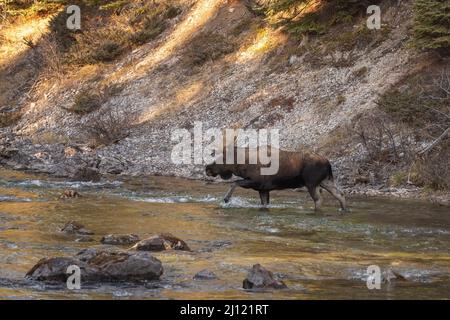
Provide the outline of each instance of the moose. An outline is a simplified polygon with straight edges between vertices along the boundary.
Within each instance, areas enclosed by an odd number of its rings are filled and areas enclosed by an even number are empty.
[[[343,211],[347,210],[344,194],[338,189],[334,181],[331,165],[327,159],[315,153],[309,152],[293,152],[267,147],[268,153],[278,152],[278,159],[279,163],[278,172],[272,175],[262,175],[260,169],[268,166],[261,164],[259,157],[254,165],[249,163],[249,159],[250,149],[238,150],[242,148],[234,147],[235,161],[236,159],[236,154],[240,151],[245,153],[245,160],[244,164],[237,164],[237,160],[230,164],[226,163],[223,154],[217,156],[214,162],[206,166],[206,175],[214,177],[219,176],[226,181],[234,176],[243,178],[232,183],[224,198],[225,203],[229,202],[234,191],[238,187],[246,188],[255,190],[259,192],[261,203],[264,207],[268,205],[270,201],[269,193],[273,190],[293,189],[297,188],[306,187],[310,195],[314,201],[316,211],[320,209],[321,203],[321,192],[320,188],[327,190],[330,194],[338,200]],[[221,161],[217,161],[222,157]]]

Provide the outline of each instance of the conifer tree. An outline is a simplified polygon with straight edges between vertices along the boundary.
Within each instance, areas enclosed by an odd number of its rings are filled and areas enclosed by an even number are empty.
[[[450,52],[450,0],[416,0],[414,7],[415,12],[414,31],[414,45],[418,48],[424,50],[437,50],[443,52]]]

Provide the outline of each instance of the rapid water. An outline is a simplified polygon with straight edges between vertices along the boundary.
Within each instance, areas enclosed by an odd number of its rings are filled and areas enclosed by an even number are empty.
[[[337,211],[338,203],[327,197],[322,213],[313,213],[311,201],[305,193],[292,191],[272,192],[272,204],[268,210],[259,209],[257,192],[238,189],[231,203],[225,206],[221,200],[228,185],[161,177],[92,183],[70,182],[42,176],[2,170],[0,174],[0,299],[51,298],[90,299],[211,299],[215,298],[280,299],[355,298],[412,299],[450,298],[450,210],[424,202],[375,198],[349,198],[351,213],[342,215]],[[142,238],[162,232],[169,232],[187,242],[193,252],[172,251],[153,253],[163,263],[164,273],[161,280],[146,283],[92,284],[73,291],[57,285],[47,285],[23,279],[26,272],[42,257],[71,256],[84,248],[98,245],[102,235],[113,233],[136,233]],[[259,262],[287,284],[288,289],[251,292],[242,289],[242,282],[249,268]],[[377,265],[384,271],[391,269],[407,279],[382,284],[380,290],[369,290],[366,285],[366,270],[369,265]],[[93,242],[75,242],[76,237],[62,234],[58,230],[69,220],[76,220],[95,233]],[[204,268],[216,273],[218,280],[193,280],[193,276]],[[66,188],[75,189],[83,196],[77,199],[59,200],[58,195]]]

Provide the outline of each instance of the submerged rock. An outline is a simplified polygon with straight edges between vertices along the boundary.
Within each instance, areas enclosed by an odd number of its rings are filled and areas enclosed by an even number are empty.
[[[135,243],[140,241],[140,239],[138,235],[134,234],[108,234],[110,235],[106,235],[100,240],[102,244],[117,245],[130,245],[135,244]]]
[[[214,240],[216,241],[212,241],[208,242],[206,246],[197,250],[200,252],[211,252],[215,250],[219,250],[230,246],[232,245],[232,242],[228,240]]]
[[[198,272],[198,273],[194,275],[193,279],[198,280],[212,280],[217,279],[217,277],[215,273],[206,269],[204,269]]]
[[[131,249],[139,251],[152,251],[177,250],[190,251],[189,246],[182,240],[168,233],[157,235],[140,241],[134,245]]]
[[[81,281],[127,281],[150,280],[159,279],[163,272],[162,262],[157,259],[148,253],[144,252],[115,251],[99,250],[93,248],[81,251],[75,258],[66,258],[62,257],[41,259],[26,275],[27,278],[42,281],[66,281],[70,274],[67,274],[67,268],[71,265],[75,265],[81,268]]]
[[[82,235],[82,236],[76,239],[75,238],[75,242],[93,242],[95,241],[94,238],[90,237],[91,236],[86,236]]]
[[[268,288],[273,288],[278,289],[287,288],[283,281],[281,281],[274,279],[272,272],[266,269],[259,264],[255,264],[249,272],[246,278],[243,282],[243,289]]]
[[[85,226],[75,221],[69,221],[69,222],[65,224],[65,226],[60,231],[68,234],[89,235],[93,235],[94,233],[84,227]]]

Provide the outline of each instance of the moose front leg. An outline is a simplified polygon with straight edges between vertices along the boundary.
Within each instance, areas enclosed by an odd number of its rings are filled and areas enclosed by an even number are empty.
[[[260,198],[262,206],[266,207],[270,202],[270,198],[269,191],[259,191]]]
[[[225,203],[228,203],[229,202],[232,195],[232,194],[237,186],[238,186],[237,182],[236,182],[232,183],[232,184],[229,189],[225,195],[224,200]]]
[[[241,187],[247,188],[254,184],[249,180],[238,180],[240,181],[233,182],[229,189],[225,195],[224,200],[225,204],[229,202],[234,191],[238,186]]]

